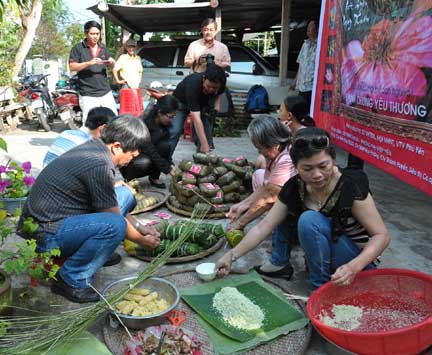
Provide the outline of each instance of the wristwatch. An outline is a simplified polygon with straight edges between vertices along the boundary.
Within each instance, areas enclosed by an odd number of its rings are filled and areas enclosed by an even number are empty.
[[[138,231],[138,229],[141,225],[141,223],[137,220],[134,225],[135,229],[137,229]]]
[[[234,252],[232,249],[230,252],[230,257],[231,263],[235,262],[238,258],[234,253]]]

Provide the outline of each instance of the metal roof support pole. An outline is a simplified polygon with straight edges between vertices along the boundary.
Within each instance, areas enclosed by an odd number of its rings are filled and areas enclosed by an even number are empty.
[[[279,86],[286,86],[287,84],[288,61],[289,39],[289,29],[291,8],[292,4],[292,0],[282,0],[281,23],[281,33],[280,54],[279,77]]]
[[[221,41],[222,35],[222,19],[221,6],[218,6],[215,10],[215,19],[219,30],[218,31],[216,36],[216,40]]]
[[[100,16],[101,30],[101,41],[105,46],[106,44],[106,31],[105,16]]]

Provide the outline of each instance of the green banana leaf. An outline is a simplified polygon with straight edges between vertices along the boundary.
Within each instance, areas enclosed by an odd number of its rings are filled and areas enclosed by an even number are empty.
[[[53,349],[46,353],[46,355],[82,355],[86,354],[97,355],[113,355],[108,349],[105,344],[100,341],[92,334],[86,331],[81,334],[77,335],[73,338],[60,346]]]
[[[226,278],[180,290],[182,298],[196,311],[204,328],[207,332],[218,354],[241,353],[260,344],[268,342],[283,334],[302,328],[309,322],[306,316],[287,301],[282,291],[263,281],[257,272],[253,271],[248,274],[239,276],[230,276]],[[225,323],[219,313],[212,308],[213,295],[222,288],[228,286],[235,287],[264,311],[266,317],[262,328],[255,331],[246,331],[235,328]]]

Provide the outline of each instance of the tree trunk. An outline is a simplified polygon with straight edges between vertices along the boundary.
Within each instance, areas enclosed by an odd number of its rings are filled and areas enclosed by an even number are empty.
[[[28,16],[22,15],[22,20],[24,35],[17,53],[14,61],[14,65],[12,73],[13,78],[17,77],[21,69],[23,63],[31,47],[38,26],[40,21],[43,5],[42,0],[33,0],[30,12]]]

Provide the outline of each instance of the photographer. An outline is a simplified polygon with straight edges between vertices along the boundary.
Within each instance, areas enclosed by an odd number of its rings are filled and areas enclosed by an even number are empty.
[[[201,25],[201,31],[204,38],[191,42],[184,59],[185,66],[191,68],[191,72],[205,72],[207,65],[213,63],[225,70],[229,70],[231,63],[230,55],[226,45],[216,40],[215,37],[217,33],[217,22],[212,18],[206,18]]]

